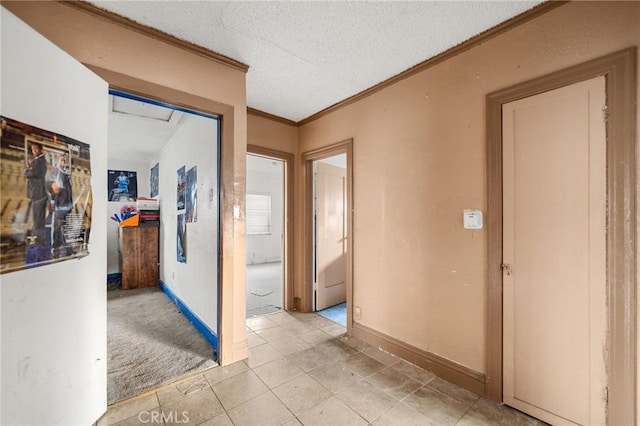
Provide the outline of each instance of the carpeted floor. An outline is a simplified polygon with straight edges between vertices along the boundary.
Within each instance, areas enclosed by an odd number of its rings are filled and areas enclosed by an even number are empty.
[[[282,309],[283,277],[282,262],[275,262],[273,263],[247,265],[246,270],[246,314],[247,318],[263,315],[279,311]]]
[[[339,304],[316,312],[318,314],[328,319],[341,325],[346,327],[346,302],[344,302]]]
[[[107,337],[108,359],[108,404],[131,397],[191,373],[215,366],[212,347],[159,288],[145,288],[141,289],[108,291],[108,330]]]

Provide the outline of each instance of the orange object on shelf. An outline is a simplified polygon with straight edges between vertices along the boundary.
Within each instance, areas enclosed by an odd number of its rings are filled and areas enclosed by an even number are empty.
[[[135,227],[139,226],[139,221],[140,217],[138,213],[126,219],[121,221],[119,224],[120,227]]]

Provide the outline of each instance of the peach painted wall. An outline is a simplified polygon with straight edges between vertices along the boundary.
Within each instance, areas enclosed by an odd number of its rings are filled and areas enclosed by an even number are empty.
[[[292,216],[293,224],[293,275],[292,284],[294,297],[300,297],[303,291],[302,282],[302,271],[299,265],[301,242],[296,236],[302,235],[304,231],[303,212],[297,186],[301,180],[300,176],[301,170],[299,160],[299,127],[247,113],[247,140],[248,144],[294,154],[294,165],[293,180],[294,184],[293,195],[293,212]]]
[[[462,228],[462,211],[467,208],[486,209],[485,124],[485,98],[488,93],[620,50],[640,43],[640,2],[576,2],[562,6],[452,58],[300,127],[300,153],[350,138],[354,139],[354,306],[361,307],[363,325],[480,372],[485,372],[486,230],[473,231]],[[302,196],[302,187],[295,194]]]
[[[60,2],[6,2],[2,4],[32,27],[72,56],[96,72],[113,87],[175,104],[221,115],[223,120],[222,145],[222,191],[224,195],[221,208],[222,230],[222,276],[221,363],[225,364],[246,358],[248,354],[245,327],[245,256],[246,242],[244,221],[246,152],[246,76],[244,72],[143,34]],[[239,207],[240,217],[234,218],[234,207]]]
[[[253,145],[294,154],[298,154],[298,127],[255,115],[250,112],[247,115],[247,143]]]

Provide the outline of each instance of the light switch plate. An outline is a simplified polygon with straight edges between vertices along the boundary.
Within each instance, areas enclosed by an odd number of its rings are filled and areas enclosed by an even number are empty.
[[[463,211],[463,221],[465,229],[483,229],[483,214],[481,210],[476,210],[468,209]]]

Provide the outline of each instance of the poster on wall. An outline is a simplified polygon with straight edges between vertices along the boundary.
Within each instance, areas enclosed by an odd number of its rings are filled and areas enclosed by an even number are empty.
[[[38,128],[22,122],[0,116],[1,173],[0,180],[1,229],[0,234],[0,273],[4,273],[43,266],[56,262],[87,256],[92,214],[91,168],[90,161],[90,145],[56,133]]]
[[[197,222],[197,166],[194,166],[187,172],[186,177],[186,209],[185,207],[186,222]]]
[[[186,185],[185,166],[183,166],[177,170],[177,210],[181,210],[185,209],[186,197],[185,191],[186,189]]]
[[[150,196],[151,198],[156,197],[159,193],[159,163],[155,163],[157,164],[151,168],[150,175]]]
[[[185,242],[186,234],[186,228],[185,215],[180,213],[177,217],[177,261],[181,263],[186,263],[186,240]]]
[[[137,172],[132,171],[112,170],[108,170],[108,201],[118,202],[123,201],[136,201],[137,197]]]

